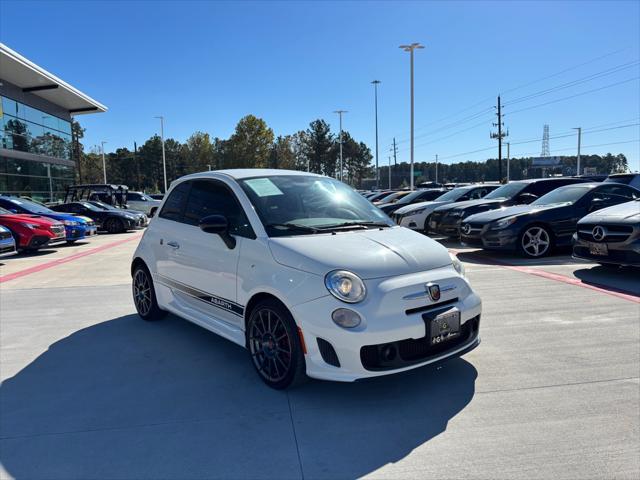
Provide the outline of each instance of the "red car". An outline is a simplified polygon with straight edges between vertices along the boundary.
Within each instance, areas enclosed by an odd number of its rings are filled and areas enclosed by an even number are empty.
[[[39,215],[21,214],[16,214],[0,207],[0,224],[10,230],[15,240],[17,250],[33,251],[45,246],[52,246],[66,241],[64,224],[59,222]]]

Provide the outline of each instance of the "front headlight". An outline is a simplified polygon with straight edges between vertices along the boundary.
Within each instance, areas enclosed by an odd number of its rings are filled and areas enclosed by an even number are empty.
[[[454,211],[450,211],[448,215],[451,217],[460,217],[463,215],[463,211],[461,210],[452,210]]]
[[[358,276],[351,272],[342,270],[336,270],[328,273],[325,277],[325,286],[332,295],[338,299],[347,303],[356,303],[362,301],[366,295],[366,289],[364,283]]]
[[[454,268],[458,273],[460,276],[465,277],[466,275],[465,268],[464,266],[456,256],[450,253],[450,257]]]
[[[491,230],[498,230],[506,228],[514,223],[517,219],[517,217],[513,216],[515,217],[508,217],[497,221],[492,223],[491,226]]]
[[[79,222],[75,221],[68,220],[64,220],[64,225],[69,226],[75,226],[79,225]]]
[[[26,223],[21,223],[21,225],[28,228],[33,230],[41,228],[40,227],[40,225],[29,223],[28,223],[24,222]]]
[[[415,210],[405,213],[405,216],[410,216],[422,214],[426,209],[427,208],[423,208]]]

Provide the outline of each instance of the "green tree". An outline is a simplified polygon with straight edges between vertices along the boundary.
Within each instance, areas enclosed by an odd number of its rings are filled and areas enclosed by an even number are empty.
[[[229,139],[225,147],[227,166],[234,168],[264,168],[268,167],[272,145],[274,140],[274,133],[267,125],[265,121],[252,115],[247,115],[240,120],[237,125],[234,133]]]
[[[331,176],[335,176],[336,168],[336,155],[334,137],[331,133],[329,124],[320,118],[311,122],[303,138],[303,150],[310,172],[319,173]]]

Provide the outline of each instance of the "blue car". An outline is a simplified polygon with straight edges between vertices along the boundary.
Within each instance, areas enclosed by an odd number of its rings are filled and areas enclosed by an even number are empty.
[[[66,241],[70,244],[74,242],[96,234],[97,230],[95,223],[68,213],[56,212],[41,204],[18,197],[0,196],[0,207],[15,213],[38,215],[56,220],[62,222],[65,227]]]
[[[6,227],[0,225],[0,258],[17,254],[16,244],[12,234]]]

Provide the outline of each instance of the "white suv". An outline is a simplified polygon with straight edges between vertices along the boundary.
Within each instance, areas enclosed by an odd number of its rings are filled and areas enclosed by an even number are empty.
[[[463,267],[443,246],[420,234],[393,224],[386,215],[345,184],[325,176],[282,170],[249,169],[198,173],[174,181],[158,215],[145,232],[133,258],[131,267],[135,307],[142,318],[154,321],[170,311],[247,348],[259,376],[273,388],[285,388],[307,377],[346,382],[406,370],[462,354],[478,346],[481,302],[464,277]]]
[[[156,211],[162,202],[159,200],[154,199],[144,193],[140,192],[133,192],[129,191],[127,194],[127,206],[132,209],[144,212],[144,213],[150,217],[153,217]]]

